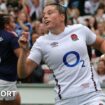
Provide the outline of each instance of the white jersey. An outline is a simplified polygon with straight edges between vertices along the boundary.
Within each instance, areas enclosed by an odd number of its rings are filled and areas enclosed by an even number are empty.
[[[100,85],[98,81],[97,76],[92,67],[91,66],[87,50],[87,45],[90,45],[94,43],[96,39],[96,35],[92,32],[85,26],[78,24],[79,25],[67,26],[65,29],[61,34],[57,35],[53,35],[53,34],[49,32],[47,35],[43,36],[40,37],[33,46],[31,50],[30,54],[28,58],[32,60],[38,64],[40,64],[42,58],[44,60],[46,64],[50,67],[51,70],[53,70],[54,76],[56,83],[55,92],[56,90],[57,95],[60,98],[65,99],[65,98],[77,96],[85,94],[91,92],[99,90],[101,90]]]

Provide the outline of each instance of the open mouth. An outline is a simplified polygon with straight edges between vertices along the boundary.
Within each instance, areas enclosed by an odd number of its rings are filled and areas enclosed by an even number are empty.
[[[45,25],[49,25],[50,21],[44,21]]]

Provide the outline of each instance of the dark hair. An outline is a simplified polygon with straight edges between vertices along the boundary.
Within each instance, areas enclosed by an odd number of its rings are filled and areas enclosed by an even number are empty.
[[[56,7],[60,14],[64,14],[65,18],[65,25],[67,25],[67,7],[66,7],[61,4],[55,3],[50,3],[46,4],[44,8],[47,6],[53,5],[51,6],[56,6]]]
[[[0,29],[4,29],[6,24],[9,24],[10,20],[10,15],[8,14],[0,14]]]

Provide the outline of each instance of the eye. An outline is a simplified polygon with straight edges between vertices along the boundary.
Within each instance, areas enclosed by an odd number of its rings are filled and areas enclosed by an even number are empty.
[[[50,15],[54,13],[53,11],[49,11],[47,12],[42,14],[42,18],[43,18],[47,15]]]
[[[53,12],[54,11],[50,11],[49,10],[48,15],[51,15]]]

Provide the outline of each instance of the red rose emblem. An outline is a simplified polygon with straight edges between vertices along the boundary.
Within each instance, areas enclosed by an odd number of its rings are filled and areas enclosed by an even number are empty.
[[[78,36],[76,34],[72,34],[71,37],[71,39],[75,41],[76,40],[78,40]]]

